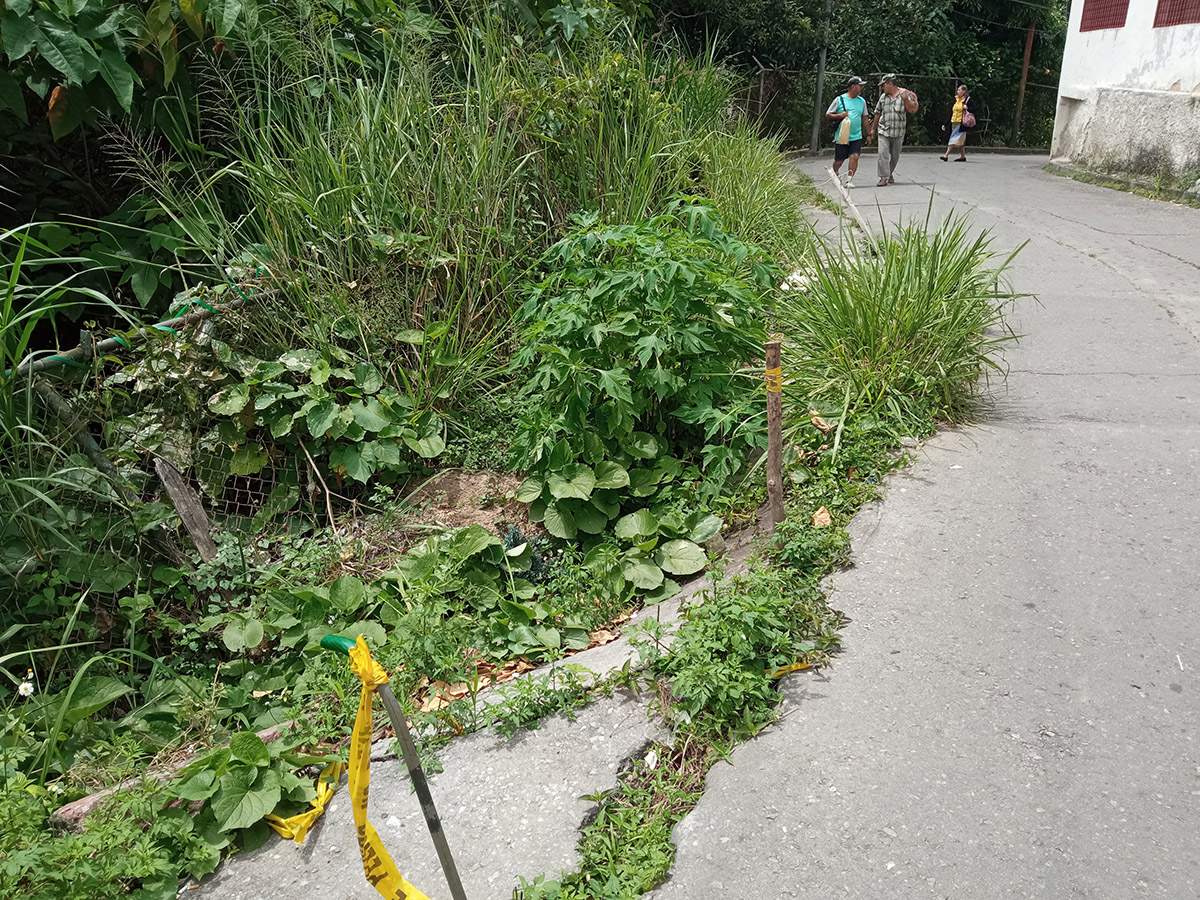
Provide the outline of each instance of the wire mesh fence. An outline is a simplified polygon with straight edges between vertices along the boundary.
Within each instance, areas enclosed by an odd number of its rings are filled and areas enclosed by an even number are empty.
[[[164,322],[97,340],[85,333],[85,345],[71,351],[33,357],[7,373],[13,397],[25,407],[21,427],[9,430],[0,487],[0,596],[21,599],[65,587],[114,596],[128,591],[157,566],[188,569],[216,554],[215,535],[252,536],[290,516],[309,523],[324,521],[329,506],[327,479],[298,436],[286,440],[281,428],[259,427],[264,398],[295,392],[285,380],[263,381],[277,392],[265,391],[236,410],[239,380],[263,362],[234,353],[254,315],[262,312],[263,291],[245,285],[227,293],[184,296],[184,309]],[[278,362],[266,375],[279,379],[289,371]]]
[[[790,93],[790,102],[803,109],[805,117],[811,116],[815,102],[820,108],[821,124],[817,149],[827,149],[833,146],[835,134],[834,123],[824,118],[824,112],[845,89],[852,74],[857,74],[866,81],[863,92],[869,114],[873,112],[880,93],[879,79],[885,74],[895,74],[899,85],[916,93],[920,102],[918,113],[908,115],[907,144],[913,146],[937,146],[947,139],[948,133],[942,129],[950,119],[956,88],[962,81],[958,76],[877,72],[857,73],[827,72],[820,101],[814,101],[815,79],[810,75],[797,79]],[[978,125],[973,131],[968,143],[983,146],[1002,144],[1009,140],[1012,128],[1011,113],[1004,104],[994,104],[984,91],[973,89],[972,94],[978,106]],[[1045,143],[1049,136],[1038,133],[1035,126],[1052,119],[1058,89],[1052,85],[1030,82],[1027,90],[1022,130],[1023,142]],[[807,126],[802,133],[808,134]]]

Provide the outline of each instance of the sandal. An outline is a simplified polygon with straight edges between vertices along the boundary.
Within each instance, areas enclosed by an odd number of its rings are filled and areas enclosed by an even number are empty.
[[[963,162],[967,161],[965,156],[960,156],[953,161],[958,162]]]
[[[941,161],[948,161],[948,157],[947,155],[938,156]]]

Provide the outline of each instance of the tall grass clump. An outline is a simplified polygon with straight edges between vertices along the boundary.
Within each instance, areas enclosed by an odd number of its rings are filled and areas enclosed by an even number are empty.
[[[709,56],[687,57],[673,43],[640,39],[627,24],[592,33],[551,55],[511,39],[501,18],[446,21],[441,33],[381,35],[373,67],[348,59],[336,37],[310,19],[288,34],[265,33],[234,60],[196,66],[195,114],[180,117],[180,135],[168,149],[129,138],[119,143],[145,185],[200,248],[222,267],[239,258],[267,267],[306,322],[350,313],[370,331],[390,333],[448,321],[456,334],[488,333],[507,322],[516,306],[514,289],[569,227],[572,214],[595,211],[605,224],[635,223],[656,213],[668,197],[697,192],[728,200],[735,228],[743,239],[781,245],[784,218],[777,205],[788,193],[771,144],[759,141],[749,125],[738,125],[733,77]]]
[[[34,387],[39,376],[31,370],[39,327],[80,302],[106,306],[111,311],[117,311],[108,300],[92,290],[76,284],[79,273],[48,284],[32,283],[28,254],[39,254],[39,262],[76,264],[88,262],[77,258],[55,258],[52,250],[29,235],[38,223],[0,233],[0,624],[4,621],[5,605],[12,581],[28,568],[58,550],[75,548],[78,542],[75,524],[80,519],[68,501],[101,496],[111,499],[113,493],[103,477],[94,471],[83,457],[69,451],[69,437],[59,434],[63,427],[44,408]]]
[[[1020,295],[1009,289],[1005,273],[1019,249],[1002,258],[993,249],[989,232],[972,234],[965,219],[956,216],[933,226],[928,217],[922,222],[912,222],[880,237],[877,250],[852,242],[816,241],[804,258],[797,289],[784,293],[777,309],[778,326],[786,336],[784,368],[789,375],[793,409],[843,410],[842,418],[871,415],[905,428],[929,429],[936,421],[959,423],[976,417],[986,390],[983,377],[1004,372],[1000,351],[1016,337],[1006,322],[1006,311]]]
[[[777,150],[778,142],[761,139],[753,123],[741,118],[724,130],[711,132],[702,144],[701,155],[703,171],[701,182],[705,193],[721,211],[726,226],[731,232],[741,235],[754,235],[754,242],[786,266],[798,265],[808,241],[809,227],[800,212],[802,198],[800,184],[785,171]]]
[[[300,285],[359,313],[369,327],[386,318],[393,329],[453,315],[467,322],[492,315],[488,305],[503,297],[514,263],[513,249],[533,241],[545,227],[547,209],[529,189],[529,144],[507,100],[514,78],[512,60],[475,47],[482,39],[464,33],[463,57],[471,63],[447,83],[423,48],[399,40],[386,44],[380,72],[359,71],[341,58],[331,36],[313,28],[303,36],[307,52],[281,58],[270,39],[253,45],[230,69],[207,71],[192,148],[224,145],[226,162],[214,167],[212,154],[179,153],[189,163],[183,178],[172,174],[176,160],[140,153],[141,174],[166,209],[183,224],[197,245],[230,259],[240,252],[269,268],[288,287]],[[292,291],[303,306],[308,295]]]

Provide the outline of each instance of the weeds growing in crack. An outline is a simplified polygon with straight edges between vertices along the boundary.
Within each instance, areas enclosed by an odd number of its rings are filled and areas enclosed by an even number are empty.
[[[633,900],[663,881],[674,860],[675,850],[670,838],[675,825],[693,809],[703,794],[709,767],[723,755],[724,746],[695,730],[682,730],[676,734],[674,744],[654,743],[622,777],[618,788],[591,797],[599,804],[592,821],[583,827],[580,845],[582,864],[579,871],[555,882],[540,875],[531,882],[523,880],[513,900]]]

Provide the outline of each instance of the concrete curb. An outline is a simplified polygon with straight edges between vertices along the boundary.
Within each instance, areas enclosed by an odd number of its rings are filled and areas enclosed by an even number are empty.
[[[1044,167],[1051,173],[1101,187],[1106,187],[1115,184],[1128,191],[1145,190],[1156,191],[1157,196],[1149,199],[1177,200],[1192,204],[1200,203],[1200,194],[1192,191],[1169,188],[1155,188],[1151,184],[1125,176],[1094,172],[1083,168],[1051,162]]]

